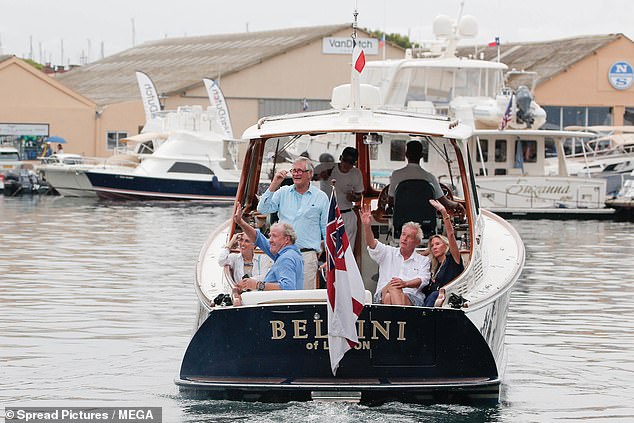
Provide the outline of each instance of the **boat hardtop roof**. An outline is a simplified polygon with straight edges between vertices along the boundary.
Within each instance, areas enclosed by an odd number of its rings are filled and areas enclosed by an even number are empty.
[[[414,135],[442,137],[456,139],[465,139],[472,135],[472,128],[446,117],[427,115],[419,113],[380,109],[371,110],[363,109],[352,110],[348,109],[334,109],[326,111],[275,116],[261,119],[257,124],[250,127],[243,134],[243,139],[268,138],[300,134],[306,134],[311,135],[336,132],[367,133],[406,133]]]

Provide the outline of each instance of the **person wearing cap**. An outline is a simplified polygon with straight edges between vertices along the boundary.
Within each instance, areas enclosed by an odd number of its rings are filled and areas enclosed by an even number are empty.
[[[322,153],[319,157],[319,164],[315,165],[313,180],[320,181],[319,187],[322,191],[328,195],[330,195],[332,186],[329,179],[330,174],[335,165],[336,165],[334,157],[329,153]]]
[[[434,191],[434,198],[447,208],[453,210],[459,207],[458,203],[448,199],[444,194],[436,177],[431,173],[422,168],[420,164],[420,160],[423,156],[422,149],[422,144],[418,141],[414,140],[408,142],[406,146],[406,151],[405,155],[408,163],[405,167],[396,170],[392,173],[388,192],[390,204],[393,204],[396,188],[400,182],[411,179],[428,181],[432,186]]]
[[[354,166],[358,159],[358,153],[356,149],[352,147],[346,147],[342,152],[339,163],[335,165],[325,178],[328,183],[328,187],[325,191],[328,196],[332,191],[332,181],[336,182],[334,184],[337,197],[337,203],[339,207],[352,250],[354,250],[358,224],[356,215],[353,209],[353,202],[360,200],[364,191],[363,178],[360,170]]]

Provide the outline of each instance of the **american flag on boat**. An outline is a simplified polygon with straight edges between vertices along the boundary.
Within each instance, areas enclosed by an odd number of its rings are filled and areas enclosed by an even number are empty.
[[[508,125],[512,118],[512,112],[513,96],[513,92],[510,97],[509,102],[506,108],[506,109],[499,126],[499,130],[504,130]]]
[[[362,278],[348,240],[340,210],[337,204],[336,196],[333,189],[330,202],[328,223],[326,229],[326,238],[327,288],[328,300],[327,304],[328,324],[328,342],[332,373],[336,375],[339,364],[346,352],[358,344],[357,325],[357,320],[363,309],[365,290]]]

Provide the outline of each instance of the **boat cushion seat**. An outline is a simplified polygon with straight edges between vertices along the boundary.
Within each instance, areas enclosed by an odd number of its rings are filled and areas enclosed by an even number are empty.
[[[243,305],[272,304],[280,303],[317,302],[327,302],[327,289],[311,289],[309,290],[283,290],[261,291],[251,291],[242,293],[241,296]],[[370,291],[365,290],[365,304],[372,304],[372,295]]]

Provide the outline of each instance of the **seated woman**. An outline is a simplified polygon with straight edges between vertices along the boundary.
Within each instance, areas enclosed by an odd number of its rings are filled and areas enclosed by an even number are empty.
[[[246,277],[251,277],[259,281],[263,280],[264,277],[272,265],[272,261],[266,254],[254,254],[255,244],[251,242],[241,233],[235,233],[224,249],[221,250],[218,259],[219,266],[230,266],[233,278],[236,283]],[[236,245],[239,249],[240,253],[231,253],[231,250],[236,248]]]
[[[457,242],[454,233],[453,225],[445,207],[439,202],[435,200],[430,200],[430,203],[441,213],[447,236],[443,236],[437,234],[430,237],[428,246],[429,252],[428,256],[431,258],[431,283],[418,289],[425,297],[424,305],[428,307],[441,306],[444,299],[444,291],[443,286],[450,282],[463,272],[464,267]],[[439,290],[443,295],[439,298]]]

